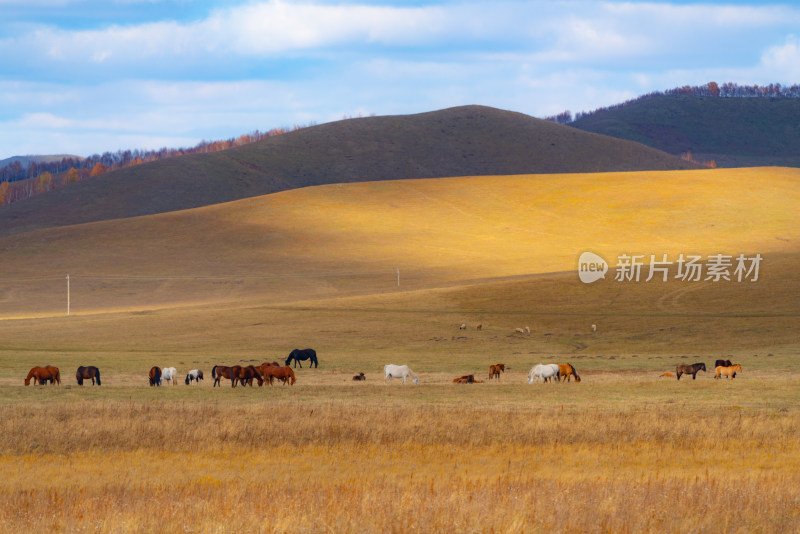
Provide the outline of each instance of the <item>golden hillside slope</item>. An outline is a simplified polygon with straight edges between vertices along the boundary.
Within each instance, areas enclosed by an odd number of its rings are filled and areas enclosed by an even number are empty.
[[[579,254],[587,249],[602,255],[613,264],[620,253],[661,254],[772,253],[797,252],[800,241],[797,208],[800,203],[800,169],[762,168],[691,171],[477,177],[362,183],[307,188],[186,211],[39,231],[2,239],[4,282],[0,298],[0,317],[62,313],[65,306],[65,274],[71,274],[72,313],[151,308],[225,300],[256,299],[267,303],[397,291],[396,268],[400,269],[402,289],[429,288],[472,280],[575,270]]]

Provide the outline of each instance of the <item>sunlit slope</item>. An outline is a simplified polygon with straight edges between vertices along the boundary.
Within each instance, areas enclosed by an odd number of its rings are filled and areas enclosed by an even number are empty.
[[[396,269],[400,269],[400,290],[436,287],[464,281],[575,270],[579,254],[587,249],[602,255],[613,264],[620,253],[655,254],[779,253],[797,251],[800,234],[796,207],[800,204],[800,169],[765,168],[759,169],[478,177],[363,183],[307,188],[181,212],[38,231],[2,240],[4,283],[0,299],[0,315],[51,314],[65,307],[65,274],[70,273],[74,313],[154,307],[243,299],[276,302],[397,291]]]

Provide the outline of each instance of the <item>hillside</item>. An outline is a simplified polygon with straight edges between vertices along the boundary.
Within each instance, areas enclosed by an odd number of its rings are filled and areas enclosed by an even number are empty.
[[[796,221],[796,206],[800,200],[800,171],[795,169],[720,169],[716,170],[453,178],[378,182],[311,187],[184,211],[41,230],[0,240],[3,257],[2,315],[51,314],[64,310],[66,273],[70,274],[74,313],[150,309],[198,303],[216,303],[222,309],[230,302],[277,303],[397,291],[396,269],[400,268],[401,290],[436,288],[456,284],[574,270],[579,254],[587,249],[605,256],[612,265],[621,252],[662,255],[759,253],[766,256],[799,252],[800,235]],[[753,304],[746,299],[722,309],[746,309]]]
[[[573,128],[638,142],[677,156],[689,150],[697,161],[713,160],[721,167],[756,166],[787,166],[800,167],[800,154],[797,149],[800,144],[800,98],[730,98],[659,94],[640,99],[581,117],[570,124]]]
[[[571,173],[685,169],[697,166],[639,144],[583,132],[517,113],[479,106],[468,106],[415,115],[352,119],[311,127],[222,152],[172,158],[104,174],[0,209],[0,235],[11,235],[33,229],[152,214],[192,208],[303,187],[333,183],[477,175],[502,175],[532,173]]]

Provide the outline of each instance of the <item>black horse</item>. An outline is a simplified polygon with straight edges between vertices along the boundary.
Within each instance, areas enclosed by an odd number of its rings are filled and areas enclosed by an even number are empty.
[[[77,384],[82,386],[84,379],[92,379],[92,385],[101,385],[100,373],[98,368],[94,366],[79,366],[76,372],[76,376]]]
[[[704,363],[696,363],[691,365],[681,364],[676,367],[676,372],[677,378],[679,381],[682,374],[692,374],[693,380],[696,379],[696,374],[701,370],[706,372],[706,367]]]
[[[299,362],[301,369],[302,367],[301,361],[310,360],[309,368],[313,365],[314,367],[318,367],[317,355],[315,350],[308,348],[302,350],[298,349],[294,349],[286,360],[284,365],[289,366],[293,359],[295,363],[294,366],[295,368]]]

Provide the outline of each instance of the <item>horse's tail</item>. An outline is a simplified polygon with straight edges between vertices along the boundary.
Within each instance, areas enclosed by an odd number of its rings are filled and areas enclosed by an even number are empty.
[[[216,378],[216,373],[217,365],[214,365],[212,369],[212,378]]]
[[[312,350],[311,352],[310,359],[311,363],[313,363],[316,369],[317,367],[318,369],[318,361],[316,353],[316,351]],[[309,368],[310,366],[312,364],[309,364]]]
[[[295,374],[291,368],[288,369],[289,373],[288,374],[290,378],[290,385],[293,385],[296,381]]]
[[[101,383],[100,373],[99,369],[95,368],[95,376],[98,387]]]

